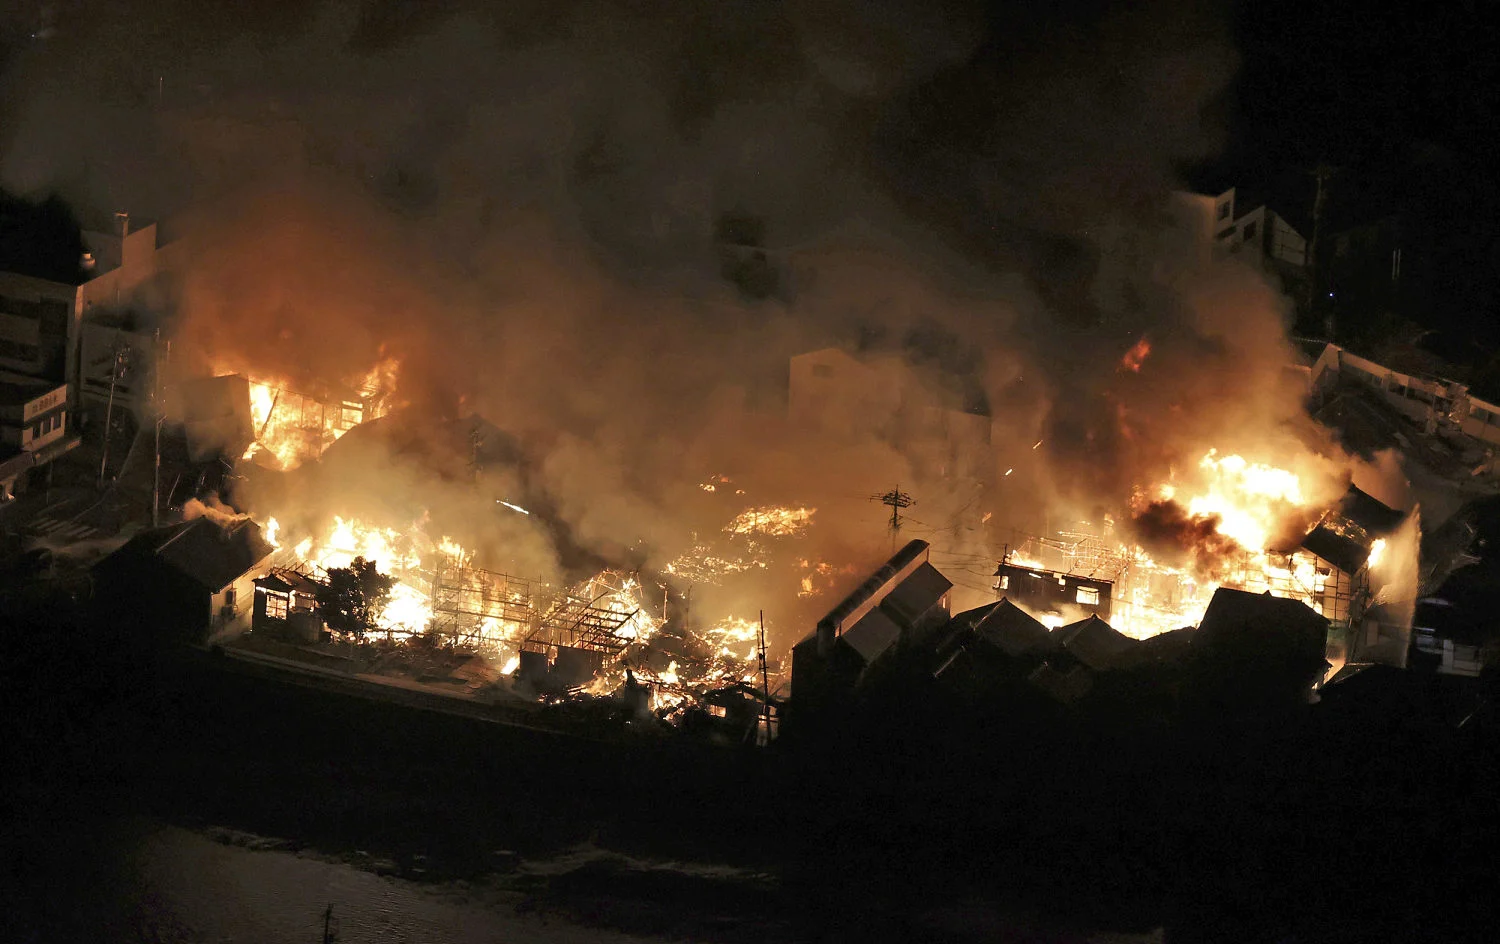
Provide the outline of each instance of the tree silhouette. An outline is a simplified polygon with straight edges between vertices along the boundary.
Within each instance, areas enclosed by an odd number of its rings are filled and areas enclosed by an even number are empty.
[[[396,579],[380,573],[375,562],[357,556],[347,568],[330,568],[327,573],[327,582],[317,590],[317,611],[322,620],[332,629],[361,635],[376,624],[388,601]]]

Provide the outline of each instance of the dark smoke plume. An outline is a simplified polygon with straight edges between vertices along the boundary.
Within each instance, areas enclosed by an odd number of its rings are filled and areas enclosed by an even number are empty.
[[[1290,451],[1298,402],[1281,387],[1284,302],[1250,271],[1206,261],[1176,238],[1169,207],[1178,167],[1212,154],[1220,135],[1202,116],[1235,67],[1224,21],[1197,5],[1002,7],[962,2],[487,3],[323,2],[79,2],[60,18],[56,36],[11,55],[0,106],[0,185],[22,193],[58,192],[77,205],[176,221],[181,278],[153,298],[200,357],[276,374],[349,377],[388,355],[401,360],[401,398],[439,417],[478,411],[517,437],[578,539],[674,548],[719,525],[693,501],[705,474],[727,474],[755,501],[818,505],[820,554],[880,556],[882,509],[863,498],[901,483],[923,503],[913,527],[949,553],[980,553],[1011,527],[1039,529],[1047,514],[1124,513],[1134,489],[1192,465],[1205,449]],[[981,499],[938,458],[889,435],[911,417],[860,402],[811,432],[785,422],[786,363],[791,354],[863,342],[908,364],[916,405],[968,403],[993,415]],[[993,513],[988,534],[967,532],[959,521],[982,500]],[[1136,371],[1118,371],[1119,358],[1146,334],[1153,348]],[[407,472],[383,477],[420,487]]]
[[[1217,531],[1221,519],[1216,515],[1191,516],[1180,504],[1170,500],[1159,500],[1143,506],[1132,519],[1132,529],[1142,548],[1160,562],[1172,567],[1191,570],[1195,574],[1206,579],[1220,578],[1246,550],[1235,541]]]

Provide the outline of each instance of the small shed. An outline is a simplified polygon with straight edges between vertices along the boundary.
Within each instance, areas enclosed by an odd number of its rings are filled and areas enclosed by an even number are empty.
[[[316,612],[317,592],[320,584],[308,574],[292,568],[277,568],[254,580],[255,598],[251,627],[253,631],[266,633],[305,643],[314,643],[320,640],[325,627]]]

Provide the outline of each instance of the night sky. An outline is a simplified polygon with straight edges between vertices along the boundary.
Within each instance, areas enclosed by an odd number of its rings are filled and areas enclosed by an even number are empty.
[[[865,160],[899,197],[929,213],[952,240],[980,254],[1022,257],[1021,264],[1067,279],[1067,247],[1054,251],[1036,233],[1073,229],[1061,197],[1080,182],[1023,166],[1029,152],[1055,165],[1058,126],[1048,124],[1049,140],[1026,140],[1024,121],[994,134],[995,115],[1024,115],[1028,104],[1053,110],[1055,81],[1092,72],[1138,80],[1131,45],[1198,55],[1183,84],[1224,85],[1205,112],[1204,141],[1166,141],[1162,151],[1179,154],[1182,178],[1203,190],[1231,185],[1270,202],[1305,233],[1311,233],[1312,168],[1323,162],[1341,169],[1329,188],[1324,234],[1399,213],[1413,260],[1410,268],[1427,282],[1408,316],[1439,332],[1430,342],[1458,361],[1483,362],[1500,337],[1493,323],[1500,292],[1500,192],[1487,147],[1496,67],[1476,3],[1404,4],[1375,11],[1355,2],[1163,3],[1128,18],[1109,4],[1076,0],[1058,5],[938,3],[926,19],[890,2],[846,10],[819,27],[877,50],[872,61],[950,54],[926,33],[945,34],[962,55],[864,113],[851,108],[838,122],[856,133]],[[93,76],[111,68],[118,81],[110,96],[159,73],[160,50],[230,40],[268,48],[308,27],[322,5],[292,1],[256,4],[253,16],[236,5],[152,4],[145,15],[81,1],[57,4],[12,4],[0,21],[0,68],[53,23],[57,34],[43,41],[65,48],[77,34],[116,32],[117,62],[91,62]],[[686,133],[724,102],[756,93],[772,96],[799,68],[792,34],[740,10],[706,17],[663,3],[641,9],[640,19],[666,21],[681,41],[675,116]],[[350,48],[377,52],[439,27],[455,14],[489,10],[483,3],[363,2]],[[1106,101],[1080,107],[1078,125],[1060,132],[1085,138],[1081,153],[1097,164],[1109,158],[1085,126],[1099,124],[1099,138],[1132,136],[1169,138],[1177,129],[1152,127],[1150,111],[1117,119]],[[542,4],[504,7],[505,32],[517,44],[547,40],[573,29],[563,12]],[[1159,181],[1132,173],[1132,146],[1122,143],[1120,164],[1098,184],[1121,203],[1150,198]],[[1048,189],[1048,201],[1032,201],[967,178],[974,163],[991,158],[1007,166],[1016,191]],[[998,215],[973,209],[999,198],[1013,208]],[[1100,85],[1083,83],[1078,98],[1100,97]]]
[[[1328,190],[1327,224],[1333,231],[1399,213],[1411,236],[1406,252],[1428,257],[1426,304],[1410,315],[1440,334],[1428,343],[1454,359],[1483,362],[1500,339],[1496,307],[1500,282],[1500,195],[1490,141],[1495,123],[1496,62],[1483,16],[1473,2],[1372,7],[1342,0],[1321,4],[1275,1],[1240,5],[1234,33],[1243,63],[1222,110],[1232,134],[1223,157],[1198,170],[1199,176],[1251,186],[1271,195],[1306,233],[1315,188],[1309,170],[1323,162],[1341,169]]]

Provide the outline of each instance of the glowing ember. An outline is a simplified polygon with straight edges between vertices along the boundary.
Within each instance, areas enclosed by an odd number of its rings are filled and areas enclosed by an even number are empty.
[[[274,547],[279,547],[277,536],[280,529],[280,525],[275,517],[269,517],[266,522],[262,530],[262,534],[267,543]]]
[[[1152,350],[1149,340],[1143,336],[1126,352],[1121,361],[1121,369],[1133,372],[1139,372],[1143,364]]]
[[[809,528],[816,508],[767,506],[748,509],[740,514],[724,528],[726,533],[743,535],[756,534],[771,536],[794,536]]]

